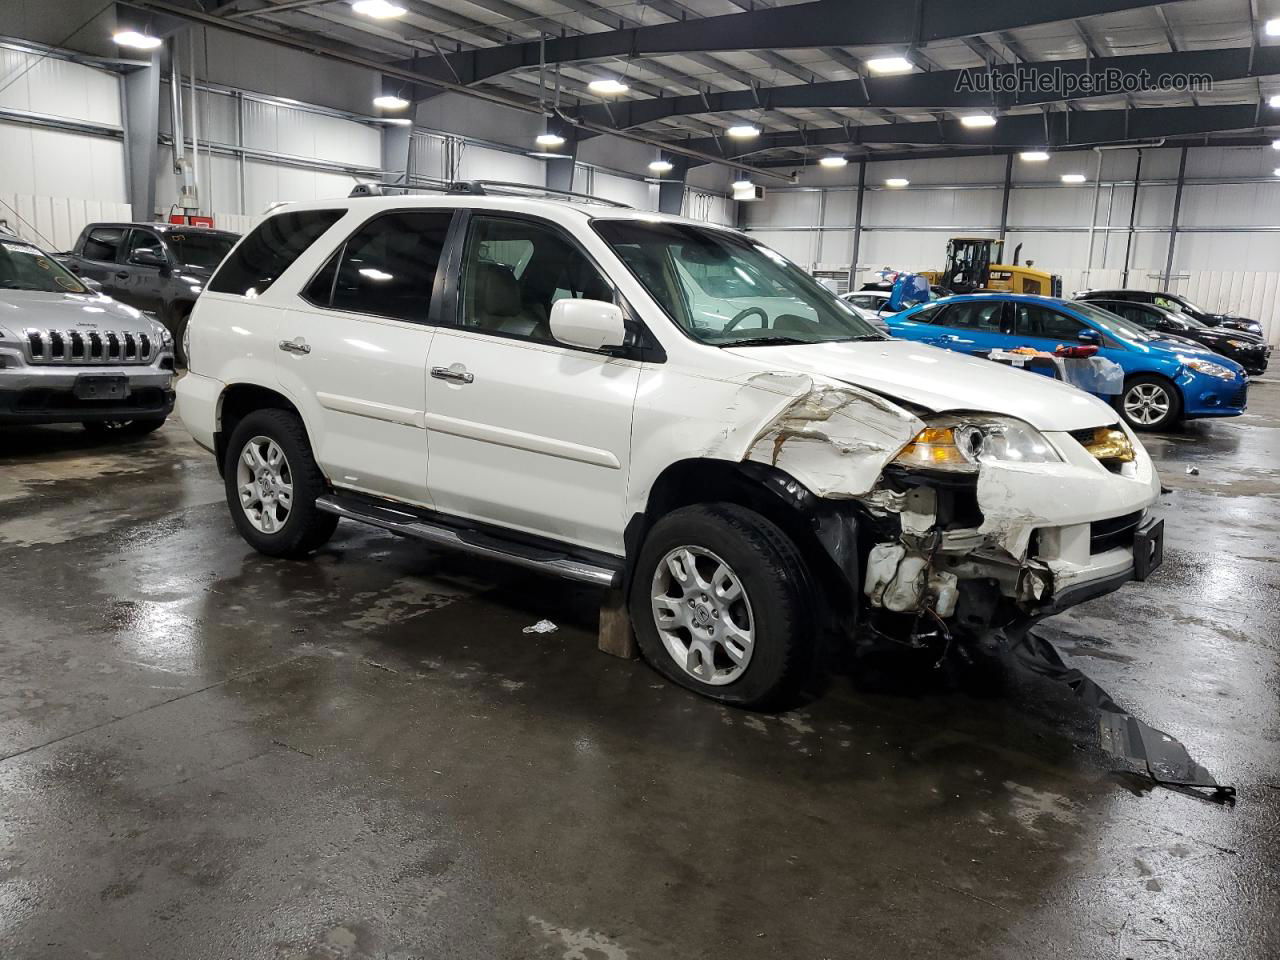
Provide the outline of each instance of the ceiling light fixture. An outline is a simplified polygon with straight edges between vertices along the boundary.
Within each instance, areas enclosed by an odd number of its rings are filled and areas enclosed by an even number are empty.
[[[142,50],[153,50],[161,46],[164,41],[160,38],[134,30],[123,30],[113,34],[113,39],[116,44],[125,47]]]
[[[539,146],[546,147],[557,147],[565,144],[565,138],[555,133],[548,132],[538,135],[535,141]]]
[[[867,59],[865,63],[866,67],[873,73],[884,74],[909,72],[915,66],[904,57],[896,56]]]
[[[1280,168],[1276,168],[1273,172],[1273,175],[1279,178],[1280,178]]]
[[[385,0],[357,0],[351,5],[354,12],[374,19],[393,19],[401,17],[407,12],[406,8]]]
[[[1087,177],[1083,174],[1077,173],[1069,173],[1061,176],[1061,181],[1066,184],[1078,184],[1086,182]]]
[[[965,128],[987,128],[995,126],[997,122],[996,118],[988,114],[964,115],[960,121]]]
[[[674,165],[670,161],[658,159],[652,162],[648,165],[648,169],[652,172],[660,174],[669,173],[674,169]]]
[[[610,78],[608,79],[600,79],[592,81],[588,84],[588,88],[592,93],[610,96],[623,94],[629,91],[629,86],[615,79]]]
[[[846,157],[837,155],[825,156],[819,159],[820,166],[833,169],[842,168],[848,165],[848,161]]]
[[[382,95],[374,98],[372,102],[374,106],[380,109],[391,110],[401,110],[405,109],[410,105],[410,101],[401,97],[394,95]]]
[[[1280,94],[1269,97],[1268,103],[1271,108],[1275,108],[1280,109]]]
[[[734,182],[732,185],[732,189],[736,192],[742,192],[753,191],[755,187],[754,183],[749,180],[740,180]]]
[[[887,178],[884,182],[886,186],[894,188],[899,188],[908,186],[910,182],[907,178],[895,177],[893,178]]]
[[[1049,160],[1049,153],[1042,151],[1024,151],[1019,154],[1021,160],[1029,162],[1043,162]]]
[[[1274,150],[1280,150],[1280,139],[1276,139],[1278,140],[1273,140],[1271,145]]]
[[[1273,19],[1265,22],[1265,33],[1270,36],[1280,36],[1280,19]]]
[[[760,128],[750,124],[742,124],[729,127],[725,133],[730,137],[736,139],[747,139],[759,136],[760,132]]]
[[[382,118],[382,122],[389,125],[406,126],[411,125],[413,121],[408,118]]]

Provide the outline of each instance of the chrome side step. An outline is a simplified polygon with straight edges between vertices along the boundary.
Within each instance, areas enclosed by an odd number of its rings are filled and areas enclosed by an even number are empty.
[[[371,503],[359,498],[331,494],[317,498],[316,507],[321,511],[422,540],[437,546],[459,550],[570,580],[606,587],[618,586],[621,582],[622,564],[621,560],[614,566],[603,559],[597,562],[574,557],[566,553],[503,540],[478,531],[458,530],[404,509]]]

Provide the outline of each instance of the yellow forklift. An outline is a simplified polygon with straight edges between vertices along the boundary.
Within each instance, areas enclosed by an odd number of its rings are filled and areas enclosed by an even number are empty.
[[[1011,265],[1004,265],[1004,240],[978,237],[956,237],[948,241],[946,267],[943,272],[927,271],[921,274],[928,278],[930,283],[944,287],[956,293],[971,293],[983,290],[1044,295],[1058,297],[1062,296],[1062,278],[1034,268],[1031,260],[1019,266],[1021,243],[1015,246]]]

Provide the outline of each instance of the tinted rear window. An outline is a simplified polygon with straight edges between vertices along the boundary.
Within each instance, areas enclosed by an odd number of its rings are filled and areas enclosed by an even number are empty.
[[[344,215],[345,210],[312,210],[278,214],[267,219],[254,229],[226,259],[209,284],[209,291],[249,296],[261,295],[315,240]]]

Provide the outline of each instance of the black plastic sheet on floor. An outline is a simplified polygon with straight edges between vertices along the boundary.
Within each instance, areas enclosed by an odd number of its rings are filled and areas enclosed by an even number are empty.
[[[1003,628],[1002,635],[1017,664],[1034,674],[1058,681],[1070,687],[1081,700],[1097,711],[1100,745],[1106,752],[1127,764],[1131,772],[1141,772],[1156,784],[1214,802],[1233,804],[1236,793],[1235,787],[1220,784],[1204,767],[1194,760],[1180,741],[1134,717],[1115,702],[1107,692],[1080,670],[1068,667],[1053,644],[1033,631],[1034,621]]]

